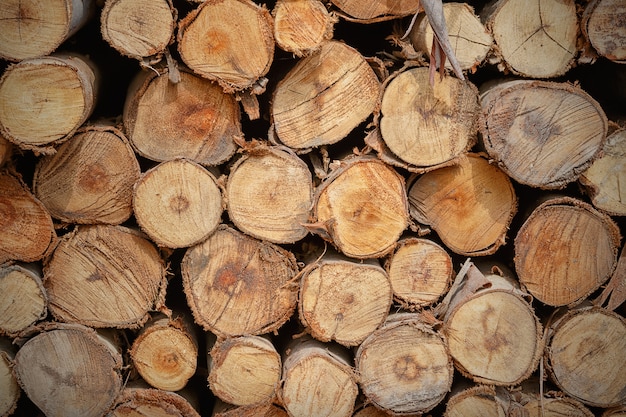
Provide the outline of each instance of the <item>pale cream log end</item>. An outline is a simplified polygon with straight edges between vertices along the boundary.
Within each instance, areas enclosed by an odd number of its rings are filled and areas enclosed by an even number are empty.
[[[581,30],[585,38],[590,44],[596,54],[618,63],[626,63],[626,32],[624,22],[626,18],[626,3],[620,0],[594,0],[587,3],[580,22]]]
[[[274,37],[277,45],[282,49],[299,57],[309,55],[320,48],[323,42],[333,38],[333,29],[337,18],[327,10],[323,2],[319,0],[278,0],[272,11],[274,18]]]
[[[48,298],[42,282],[42,272],[37,264],[15,264],[0,267],[0,302],[0,335],[5,334],[11,336],[16,336],[28,327],[45,318],[47,314]]]

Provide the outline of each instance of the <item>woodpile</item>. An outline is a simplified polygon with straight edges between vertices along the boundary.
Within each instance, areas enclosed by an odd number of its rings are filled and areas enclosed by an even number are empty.
[[[0,415],[66,416],[295,417],[463,416],[626,416],[626,204],[626,5],[620,0],[492,1],[274,0],[264,4],[250,0],[58,0],[49,2],[6,0],[0,8],[0,316]]]

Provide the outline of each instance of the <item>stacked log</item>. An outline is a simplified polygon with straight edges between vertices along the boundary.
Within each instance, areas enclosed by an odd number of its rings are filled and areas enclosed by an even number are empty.
[[[572,0],[530,3],[519,0],[476,1],[464,3],[430,1],[273,0],[266,4],[250,0],[130,0],[34,2],[9,0],[0,11],[0,293],[0,415],[77,416],[294,417],[321,416],[623,416],[626,412],[626,249],[624,242],[626,206],[626,89],[608,73],[626,80],[623,4],[615,0]]]

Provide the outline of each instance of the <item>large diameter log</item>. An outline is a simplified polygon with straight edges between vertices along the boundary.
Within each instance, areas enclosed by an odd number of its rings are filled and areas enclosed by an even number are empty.
[[[236,149],[235,138],[242,137],[239,105],[233,95],[226,93],[215,83],[193,74],[188,70],[180,69],[180,82],[174,84],[168,79],[169,72],[142,71],[136,75],[131,84],[124,104],[123,119],[125,130],[132,145],[138,154],[152,160],[160,162],[178,158],[186,158],[207,166],[215,166],[227,161],[234,153]]]
[[[623,23],[626,16],[626,6],[621,0],[594,0],[586,4],[581,20],[580,25],[583,36],[593,49],[596,54],[600,56],[619,63],[626,63],[626,34]]]
[[[520,282],[536,299],[550,306],[563,306],[579,302],[591,294],[609,279],[617,264],[617,254],[621,239],[619,229],[612,219],[583,201],[567,197],[550,199],[534,209],[515,236],[514,258],[515,268]]]
[[[435,230],[447,248],[456,253],[471,256],[478,256],[491,254],[504,244],[510,223],[517,210],[517,199],[513,185],[509,177],[500,169],[478,154],[467,154],[459,158],[457,165],[440,168],[421,175],[410,185],[408,194],[411,217],[420,223],[429,226]]]
[[[321,1],[317,0],[278,0],[275,5],[272,12],[274,19],[274,37],[277,45],[285,51],[294,53],[298,57],[309,55],[320,48],[322,43],[332,38],[333,34],[333,28],[337,18],[329,12]]]
[[[250,87],[268,72],[273,60],[274,49],[273,26],[272,18],[268,10],[249,0],[210,0],[202,3],[179,22],[177,39],[179,52],[182,59],[194,72],[206,78],[217,81],[225,90],[240,90]]]
[[[57,320],[84,324],[93,327],[138,328],[149,318],[149,312],[161,304],[164,296],[166,280],[165,266],[154,244],[134,230],[119,226],[97,225],[95,226],[82,226],[63,237],[49,260],[44,266],[44,283],[49,299],[49,310]]]
[[[449,351],[454,360],[455,367],[465,376],[478,383],[499,386],[509,386],[519,384],[530,376],[536,369],[543,350],[542,327],[528,300],[527,294],[516,287],[517,283],[513,278],[492,273],[483,274],[475,265],[470,265],[462,291],[450,291],[450,306],[445,315],[442,331],[448,341]],[[477,290],[469,291],[477,285]],[[484,284],[476,284],[484,280]]]
[[[15,336],[47,315],[48,298],[42,282],[42,274],[37,265],[33,264],[20,265],[16,264],[0,267],[0,292],[2,296],[0,300],[0,334],[6,334],[10,336]]]
[[[345,346],[355,346],[359,344],[383,323],[387,316],[392,302],[391,286],[386,271],[376,262],[356,262],[342,256],[327,253],[321,258],[307,266],[302,272],[299,297],[299,316],[301,322],[313,337],[323,342],[327,342],[333,340]]]
[[[199,412],[182,396],[176,393],[162,390],[147,388],[125,388],[116,400],[113,409],[105,417],[200,417]]]
[[[324,344],[309,337],[293,342],[288,348],[288,353],[283,361],[283,382],[280,392],[280,399],[290,417],[351,417],[358,392],[358,388],[353,368],[350,364],[351,358],[347,351],[336,349],[336,345]]]
[[[122,55],[140,60],[149,57],[162,55],[165,49],[174,39],[174,31],[177,19],[177,13],[172,4],[171,0],[106,0],[100,15],[101,34],[104,40]]]
[[[239,406],[251,406],[263,404],[270,404],[275,397],[281,378],[281,357],[269,339],[261,336],[243,336],[239,337],[233,337],[218,341],[211,347],[210,354],[208,383],[211,390],[217,397],[228,403]]]
[[[298,62],[276,86],[271,105],[271,117],[276,136],[279,142],[294,149],[305,149],[338,142],[369,117],[376,107],[379,97],[380,84],[373,70],[362,55],[355,49],[341,42],[331,40],[323,44],[320,50]]]
[[[619,130],[607,137],[606,142],[602,150],[602,155],[597,159],[580,175],[579,180],[586,192],[590,197],[592,204],[597,208],[612,215],[618,216],[622,216],[626,215],[626,200],[621,196],[626,194],[626,130]]]
[[[294,280],[298,271],[298,267],[294,255],[279,246],[252,238],[239,232],[223,224],[204,242],[188,248],[181,263],[181,268],[184,291],[196,322],[205,329],[221,337],[264,334],[278,329],[290,318],[296,308],[298,287]]]
[[[6,417],[12,415],[15,411],[17,407],[18,401],[21,395],[21,389],[12,370],[12,366],[15,353],[15,349],[8,338],[0,338],[0,387],[3,387],[0,391],[0,416]]]
[[[375,0],[365,3],[358,0],[332,0],[332,4],[338,8],[342,12],[342,17],[362,23],[371,23],[386,20],[394,19],[410,15],[416,13],[419,7],[419,0],[406,0],[390,2],[383,0]]]
[[[470,149],[476,142],[480,109],[477,88],[472,84],[450,76],[444,78],[431,86],[429,79],[429,68],[412,68],[399,74],[386,85],[382,100],[379,124],[380,133],[384,144],[379,152],[384,154],[385,161],[415,171],[422,171],[449,162]]]
[[[189,247],[206,239],[217,227],[220,222],[223,209],[221,190],[214,175],[199,164],[185,159],[177,159],[161,163],[144,173],[134,186],[132,204],[135,217],[142,230],[159,246],[170,248]]]
[[[8,171],[2,170],[0,174],[0,265],[10,260],[29,262],[37,261],[43,258],[52,249],[57,237],[50,214],[42,203],[35,197],[21,180]]]
[[[359,347],[355,356],[356,370],[360,376],[359,384],[367,399],[379,408],[394,415],[420,414],[429,411],[442,401],[451,388],[453,373],[452,361],[447,351],[447,344],[443,337],[420,319],[419,314],[409,313],[398,313],[389,316],[386,323],[367,338]]]
[[[578,21],[575,2],[571,0],[555,2],[551,1],[541,1],[530,3],[523,0],[499,0],[482,9],[481,16],[487,28],[493,35],[496,46],[494,50],[501,60],[501,69],[529,78],[550,78],[565,74],[573,64],[577,53]]]
[[[106,125],[92,125],[80,129],[70,140],[59,146],[55,154],[46,156],[40,159],[36,167],[33,180],[33,193],[46,207],[53,217],[67,223],[91,224],[95,223],[120,224],[128,219],[132,213],[132,192],[133,186],[140,176],[140,167],[132,148],[123,133],[114,127]]]
[[[392,254],[388,258],[385,265],[393,292],[394,300],[408,310],[416,309],[431,305],[444,295],[450,286],[453,273],[453,265],[451,257],[446,250],[436,243],[427,239],[410,237],[399,240]]]
[[[96,2],[91,0],[58,0],[42,2],[35,0],[4,0],[0,12],[0,19],[3,23],[0,28],[0,58],[12,61],[17,61],[49,55],[53,52],[66,40],[79,30],[94,14]]]
[[[481,103],[484,114],[484,123],[482,127],[482,142],[487,152],[511,178],[523,184],[544,189],[555,189],[560,188],[577,179],[599,154],[605,142],[608,126],[606,115],[600,105],[590,96],[581,89],[566,83],[526,80],[499,83],[485,90],[481,95]]]
[[[5,71],[0,79],[0,135],[24,149],[30,149],[49,153],[53,151],[52,146],[70,138],[91,114],[95,106],[97,89],[95,68],[86,57],[66,54],[56,54],[49,56],[25,60],[11,66]]]
[[[476,15],[473,8],[465,3],[443,3],[443,12],[450,42],[461,69],[475,71],[486,59],[493,46],[493,37]],[[434,32],[426,14],[422,13],[418,17],[410,33],[409,39],[416,50],[429,54],[433,43]],[[451,64],[447,61],[445,67],[452,70]]]
[[[169,391],[178,391],[184,388],[197,369],[198,345],[190,323],[186,323],[183,316],[167,317],[162,314],[157,314],[146,323],[133,343],[129,353],[135,368],[145,382],[158,389]]]
[[[51,328],[36,335],[25,342],[15,356],[14,370],[20,385],[28,397],[47,417],[100,417],[111,407],[122,389],[122,378],[121,374],[122,358],[116,347],[108,340],[89,328],[81,325],[73,324],[54,325],[50,324]]]
[[[546,351],[548,370],[552,380],[562,391],[588,405],[595,407],[613,407],[624,404],[626,397],[626,358],[624,354],[626,350],[626,320],[622,316],[598,307],[587,307],[572,310],[568,312],[551,326]]]
[[[383,256],[391,251],[395,243],[408,225],[408,204],[404,179],[391,167],[374,157],[365,156],[344,159],[339,165],[324,181],[317,189],[313,212],[314,224],[309,225],[312,231],[333,243],[345,255],[356,258],[371,258]]]
[[[231,167],[226,186],[226,196],[229,218],[238,229],[254,237],[274,243],[293,243],[302,239],[309,233],[304,225],[309,221],[313,203],[313,179],[307,164],[288,148],[260,146],[249,151]]]

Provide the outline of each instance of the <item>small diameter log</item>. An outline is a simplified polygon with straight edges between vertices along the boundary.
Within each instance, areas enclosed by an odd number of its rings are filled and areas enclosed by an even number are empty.
[[[493,38],[482,23],[472,7],[465,3],[443,3],[443,12],[452,48],[460,65],[461,69],[474,72],[486,59],[493,45]],[[434,33],[425,13],[421,13],[415,23],[409,35],[409,39],[416,50],[429,54],[432,48]],[[446,60],[446,68],[452,69],[450,63]]]
[[[195,373],[197,368],[198,350],[197,341],[190,323],[186,322],[182,316],[174,317],[168,317],[162,314],[157,314],[146,323],[133,343],[129,353],[134,366],[144,381],[157,389],[171,391],[178,391],[184,388],[189,380]]]
[[[608,126],[606,115],[598,103],[581,89],[565,83],[528,80],[502,82],[484,91],[481,96],[481,103],[485,117],[482,129],[482,138],[483,144],[490,157],[497,161],[500,167],[517,182],[542,189],[556,189],[576,180],[599,154],[605,142]]]
[[[344,159],[316,190],[314,213],[314,223],[309,226],[312,232],[320,234],[323,238],[330,241],[345,255],[356,258],[369,258],[380,257],[390,252],[398,239],[408,225],[408,203],[404,179],[391,167],[374,157],[364,156]]]
[[[423,67],[404,71],[395,77],[386,85],[382,100],[379,124],[380,133],[383,143],[374,146],[386,162],[418,172],[433,168],[449,162],[470,149],[475,143],[478,130],[478,122],[480,111],[477,88],[472,83],[464,82],[455,77],[446,76],[431,86],[429,82],[429,68]]]
[[[0,387],[3,387],[0,391],[0,416],[6,417],[12,415],[17,407],[17,404],[21,394],[21,389],[15,376],[12,371],[12,366],[16,349],[12,346],[11,341],[7,338],[0,338]]]
[[[94,14],[96,2],[91,0],[59,0],[42,2],[35,0],[4,0],[0,12],[0,19],[3,23],[0,28],[0,58],[12,61],[17,61],[49,55],[53,52],[66,40],[81,28]]]
[[[198,411],[182,396],[176,393],[156,389],[144,388],[125,388],[117,399],[114,408],[105,417],[200,417]]]
[[[389,257],[385,265],[393,292],[394,300],[407,310],[419,309],[433,304],[445,294],[450,286],[453,275],[453,265],[451,257],[445,249],[431,240],[410,237],[399,240],[394,251]]]
[[[90,224],[97,223],[120,224],[128,219],[132,213],[132,192],[133,186],[140,176],[140,167],[132,148],[121,131],[109,125],[93,125],[82,128],[68,141],[59,146],[55,154],[46,156],[40,159],[36,167],[33,180],[33,193],[46,207],[53,217],[67,223]]]
[[[142,230],[159,246],[170,248],[189,247],[206,239],[219,225],[223,211],[221,190],[214,175],[199,164],[185,159],[177,159],[161,163],[144,173],[134,186],[132,203],[135,217]]]
[[[554,2],[541,1],[529,3],[524,0],[499,0],[482,9],[481,16],[487,28],[493,35],[496,46],[494,50],[501,61],[501,69],[527,78],[550,78],[565,74],[573,64],[577,54],[578,20],[576,13],[576,5],[573,0]],[[552,98],[553,103],[560,102]]]
[[[598,211],[585,202],[568,197],[550,199],[534,209],[515,236],[514,258],[515,268],[521,284],[538,300],[550,306],[563,306],[579,302],[587,297],[608,280],[617,264],[617,254],[621,239],[619,229],[609,216]]]
[[[308,166],[292,151],[285,147],[269,147],[261,145],[245,153],[231,168],[226,187],[226,196],[229,218],[238,229],[254,237],[274,243],[293,243],[305,237],[308,232],[305,225],[309,220],[313,204],[313,179]]]
[[[560,417],[564,416],[573,417],[594,417],[593,413],[579,401],[567,396],[561,392],[549,392],[542,395],[540,391],[540,382],[537,380],[533,387],[529,390],[524,383],[522,389],[518,395],[520,404],[522,404],[525,411],[529,417]]]
[[[226,91],[241,90],[250,87],[268,72],[273,60],[274,49],[273,26],[272,17],[267,9],[249,0],[210,0],[202,3],[179,22],[177,39],[180,56],[187,66],[202,77],[217,81]]]
[[[514,278],[493,273],[489,273],[485,276],[475,265],[471,264],[464,278],[461,273],[449,295],[450,305],[443,316],[444,324],[442,331],[448,342],[449,351],[454,360],[455,367],[465,376],[478,383],[499,386],[509,386],[518,384],[528,378],[536,370],[544,346],[542,338],[542,327],[530,304],[528,295],[519,289]]]
[[[299,299],[299,315],[300,321],[315,339],[325,342],[333,340],[344,346],[355,346],[359,344],[383,323],[387,316],[392,302],[391,286],[386,272],[376,261],[368,262],[355,262],[340,255],[326,253],[323,257],[308,265],[302,272]]]
[[[70,138],[91,114],[95,106],[97,89],[95,68],[86,57],[66,54],[56,54],[49,56],[25,60],[8,67],[0,79],[0,134],[23,149],[35,150],[40,152],[53,153],[52,146]]]
[[[251,406],[271,403],[275,396],[281,380],[281,357],[269,339],[261,336],[240,336],[217,341],[210,350],[208,383],[211,390],[217,397],[228,403],[239,406]]]
[[[278,0],[272,12],[274,19],[274,37],[277,45],[285,51],[294,53],[298,57],[309,55],[320,48],[322,43],[332,38],[333,34],[333,28],[337,18],[329,12],[320,0]]]
[[[569,311],[553,323],[549,329],[547,346],[545,354],[547,361],[547,368],[552,381],[566,394],[590,406],[597,407],[612,407],[623,405],[626,400],[626,359],[624,355],[626,348],[626,320],[620,315],[598,307],[583,307]]]
[[[104,40],[122,55],[141,60],[153,56],[160,57],[166,48],[174,39],[174,31],[177,19],[177,11],[173,6],[171,0],[106,0],[100,15],[101,34]]]
[[[247,406],[237,406],[223,402],[223,401],[217,398],[212,411],[211,417],[289,417],[288,413],[283,409],[275,405],[267,403],[259,405]]]
[[[502,417],[516,415],[511,413],[512,404],[510,396],[501,388],[485,385],[475,385],[464,389],[456,390],[450,395],[446,403],[445,417]]]
[[[373,70],[362,55],[355,49],[339,41],[328,41],[315,53],[299,61],[278,84],[274,92],[271,107],[271,119],[278,142],[295,149],[305,149],[338,142],[348,135],[351,131],[370,116],[375,109],[379,98],[380,84]]]
[[[240,108],[233,94],[227,94],[215,83],[192,74],[189,70],[180,69],[180,82],[174,84],[168,79],[169,72],[140,71],[132,81],[124,104],[123,119],[125,130],[132,145],[138,154],[152,160],[160,162],[178,158],[186,158],[207,166],[216,166],[228,160],[236,150],[235,138],[242,137]]]
[[[10,260],[29,262],[37,261],[41,259],[49,252],[56,240],[56,234],[50,214],[42,203],[35,197],[21,180],[8,171],[2,170],[0,174],[0,265]]]
[[[593,205],[597,208],[615,216],[626,216],[626,198],[621,196],[626,194],[626,130],[619,130],[608,136],[600,157],[592,162],[588,169],[583,172],[579,177],[579,181],[582,185],[589,196]]]
[[[305,337],[294,342],[288,347],[287,354],[283,361],[283,384],[280,391],[280,399],[290,417],[351,417],[358,392],[358,388],[354,371],[351,365],[352,359],[350,354],[336,345],[322,343],[313,339]]]
[[[623,23],[626,18],[626,5],[620,0],[594,0],[586,4],[584,12],[581,19],[580,25],[583,35],[597,55],[619,63],[626,63],[626,34]]]
[[[45,329],[25,342],[15,356],[14,371],[20,385],[28,397],[46,416],[53,417],[81,416],[86,417],[100,417],[111,407],[122,389],[122,378],[121,374],[122,358],[115,345],[92,329],[81,325],[73,324],[49,324],[50,329]]]
[[[184,292],[197,324],[220,337],[264,334],[278,329],[292,316],[297,303],[297,284],[293,281],[299,271],[294,255],[281,247],[249,237],[223,224],[205,241],[187,249],[181,264]]]
[[[379,408],[393,415],[407,415],[427,412],[441,402],[451,388],[453,373],[452,361],[447,351],[446,343],[440,334],[424,323],[416,313],[397,313],[389,316],[386,323],[367,338],[359,347],[355,355],[356,369],[360,377],[359,383],[366,398]]]
[[[435,230],[447,248],[456,253],[469,256],[479,256],[493,254],[505,241],[509,226],[517,210],[517,199],[513,185],[509,177],[501,170],[479,154],[467,154],[459,158],[457,165],[440,168],[421,175],[410,185],[408,194],[411,217],[420,223],[429,226]]]
[[[365,3],[359,0],[332,0],[332,4],[342,12],[341,15],[344,19],[357,21],[360,23],[374,23],[380,21],[395,19],[410,15],[416,13],[419,7],[419,1],[415,0],[397,1],[391,2],[384,0],[373,0]]]
[[[49,299],[49,310],[57,320],[78,323],[98,328],[108,327],[125,328],[138,328],[149,318],[149,312],[161,304],[165,293],[166,279],[165,266],[154,244],[134,230],[119,226],[98,225],[96,226],[82,226],[63,236],[54,253],[44,266],[44,283]]]
[[[42,282],[42,273],[36,264],[16,264],[0,267],[0,302],[0,335],[4,334],[14,336],[47,316],[47,308],[48,302],[47,295]]]

